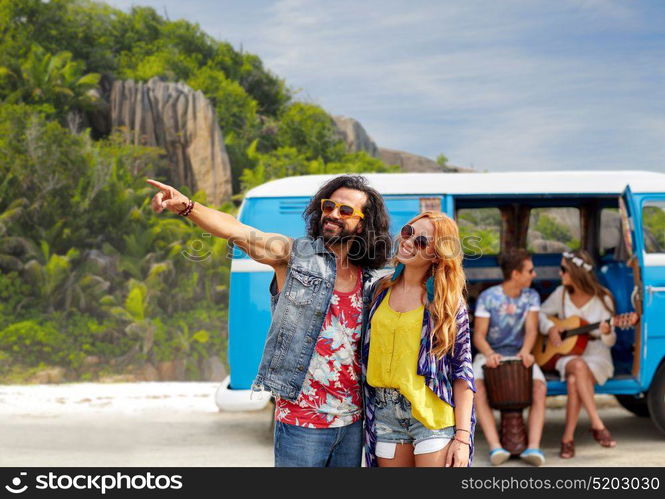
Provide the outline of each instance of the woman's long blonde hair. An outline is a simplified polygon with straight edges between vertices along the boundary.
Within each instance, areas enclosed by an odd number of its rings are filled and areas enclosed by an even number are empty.
[[[457,331],[456,317],[466,288],[466,280],[462,265],[463,254],[460,240],[458,227],[455,221],[441,212],[428,211],[420,214],[407,223],[412,224],[422,218],[428,218],[434,226],[434,234],[433,241],[435,253],[438,263],[432,265],[432,273],[427,273],[422,283],[423,292],[427,297],[426,281],[432,274],[434,278],[434,300],[428,304],[428,308],[433,320],[431,331],[432,337],[432,353],[439,359],[449,352],[453,353]],[[400,278],[395,281],[391,281],[391,276],[386,276],[379,283],[374,299],[384,290],[399,282]],[[394,257],[393,262],[394,267],[400,262]]]
[[[579,258],[585,263],[591,265],[591,270],[587,270],[582,267],[575,264],[572,260],[564,255],[563,257],[567,264],[568,273],[570,278],[576,286],[584,293],[591,296],[596,296],[600,299],[603,306],[610,314],[613,314],[616,307],[613,295],[607,288],[601,285],[593,271],[594,263],[593,259],[587,251],[579,249],[571,252],[573,256]],[[604,297],[609,297],[613,310],[609,308]],[[574,290],[571,286],[566,286],[567,291],[572,295]]]

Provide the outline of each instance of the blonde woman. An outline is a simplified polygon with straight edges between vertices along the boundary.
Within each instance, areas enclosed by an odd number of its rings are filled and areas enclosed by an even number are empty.
[[[614,315],[615,305],[611,292],[599,283],[594,273],[593,261],[589,253],[583,250],[563,253],[561,263],[560,272],[562,283],[547,299],[541,306],[539,321],[541,333],[547,334],[554,347],[562,344],[561,331],[548,317],[554,315],[563,318],[577,315],[590,323],[603,321],[598,328],[590,333],[590,339],[582,355],[571,355],[560,357],[555,366],[561,377],[567,384],[566,422],[561,444],[560,457],[566,459],[575,457],[574,434],[582,405],[584,406],[591,423],[591,432],[595,440],[603,447],[616,447],[616,442],[600,417],[594,399],[594,383],[601,385],[613,375],[614,369],[611,354],[611,347],[616,343],[616,335],[613,327],[606,321]],[[636,322],[636,316],[632,314],[631,323]]]
[[[394,274],[383,278],[374,285],[374,300],[364,324],[361,358],[364,378],[365,454],[368,466],[395,467],[419,467],[470,466],[473,453],[473,434],[475,426],[473,399],[475,389],[472,366],[468,316],[463,297],[465,285],[458,227],[454,221],[440,212],[425,212],[416,217],[401,229]]]

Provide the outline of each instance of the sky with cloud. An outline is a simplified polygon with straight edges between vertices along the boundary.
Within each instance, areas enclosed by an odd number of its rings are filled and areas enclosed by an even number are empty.
[[[347,0],[253,0],[237,1],[205,0],[109,0],[109,4],[126,10],[133,5],[147,5],[173,20],[183,18],[199,24],[208,34],[260,56],[266,66],[297,91],[296,98],[323,106],[329,113],[350,116],[359,120],[379,146],[403,150],[433,158],[443,152],[452,164],[490,171],[572,169],[644,169],[665,171],[665,3],[661,0],[500,0],[434,0],[430,1],[370,0],[363,2]]]

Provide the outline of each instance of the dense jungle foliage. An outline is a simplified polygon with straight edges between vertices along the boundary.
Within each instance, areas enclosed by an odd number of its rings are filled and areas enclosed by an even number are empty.
[[[0,380],[21,382],[29,380],[38,371],[53,365],[65,369],[65,379],[95,379],[108,374],[134,372],[147,364],[178,360],[184,363],[186,379],[201,379],[207,358],[225,358],[229,268],[226,242],[201,238],[201,231],[188,221],[167,214],[155,215],[148,204],[154,190],[144,182],[145,177],[167,178],[168,166],[163,150],[126,144],[117,132],[100,138],[80,124],[99,103],[91,92],[104,77],[145,81],[153,77],[182,82],[203,92],[214,103],[233,170],[236,201],[245,190],[273,178],[299,174],[396,170],[365,153],[349,154],[336,133],[331,117],[319,106],[299,101],[283,80],[266,69],[258,56],[243,52],[204,33],[195,23],[167,20],[151,8],[135,7],[126,13],[99,2],[80,0],[0,0],[0,297]],[[209,254],[209,258],[199,262],[183,256],[183,251]],[[206,195],[176,186],[204,204]],[[231,203],[217,208],[234,214],[237,206]]]

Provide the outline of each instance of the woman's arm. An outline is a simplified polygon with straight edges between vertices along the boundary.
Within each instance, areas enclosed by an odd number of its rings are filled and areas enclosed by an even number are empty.
[[[606,326],[602,326],[600,329],[600,338],[605,345],[611,348],[616,342],[617,337],[616,335],[615,328],[611,323]],[[602,313],[601,320],[609,319],[613,315],[600,303],[597,305],[602,308]],[[608,307],[613,311],[613,305],[612,301],[609,296],[605,296],[604,300]]]
[[[548,319],[548,316],[553,315],[559,315],[561,311],[562,301],[563,286],[559,286],[540,306],[539,317],[539,329],[542,334],[547,334],[549,330],[554,324],[552,321]]]
[[[453,382],[453,394],[456,428],[455,439],[451,442],[449,450],[446,457],[445,467],[468,467],[470,448],[472,436],[471,417],[473,405],[474,393],[469,387],[466,381],[462,379],[458,379]]]
[[[476,390],[472,366],[471,347],[471,339],[468,314],[465,304],[462,303],[457,313],[456,321],[458,330],[453,354],[451,358],[452,383],[456,430],[455,438],[451,442],[447,452],[445,466],[462,467],[468,466],[470,451],[470,446],[473,438],[471,420],[474,394]]]

